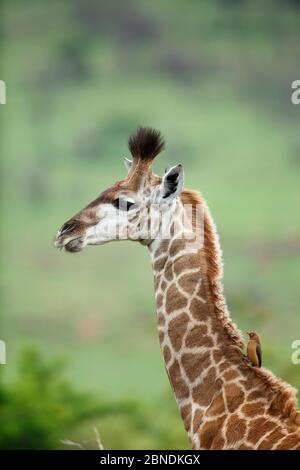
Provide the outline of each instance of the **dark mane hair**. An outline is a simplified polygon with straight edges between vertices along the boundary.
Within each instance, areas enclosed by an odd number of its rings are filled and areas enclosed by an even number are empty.
[[[129,137],[128,144],[129,149],[134,159],[149,160],[153,160],[165,147],[164,140],[160,132],[151,128],[139,127],[136,132]]]

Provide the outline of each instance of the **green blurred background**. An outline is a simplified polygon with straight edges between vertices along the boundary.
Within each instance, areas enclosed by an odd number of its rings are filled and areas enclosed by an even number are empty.
[[[300,5],[297,1],[197,0],[122,1],[112,0],[67,0],[37,1],[3,0],[0,7],[1,36],[0,77],[7,84],[7,104],[1,108],[2,203],[1,207],[2,237],[0,339],[6,340],[8,364],[0,368],[0,448],[70,448],[60,440],[69,439],[85,447],[96,448],[95,425],[106,449],[186,449],[188,443],[165,373],[157,337],[152,275],[147,249],[127,242],[88,249],[77,256],[53,250],[52,239],[61,224],[116,180],[125,176],[122,158],[128,155],[126,143],[129,134],[140,124],[161,129],[167,141],[167,150],[155,163],[155,172],[162,173],[166,166],[181,162],[185,168],[187,187],[200,190],[208,202],[220,232],[225,264],[225,291],[232,316],[242,331],[255,330],[262,335],[265,366],[295,386],[300,387],[300,367],[291,363],[291,343],[299,334],[299,290],[300,240],[299,200],[300,152],[299,119],[300,107],[291,104],[291,82],[300,78]]]

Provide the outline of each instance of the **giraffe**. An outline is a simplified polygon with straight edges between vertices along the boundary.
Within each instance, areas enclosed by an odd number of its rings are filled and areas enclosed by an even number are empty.
[[[126,239],[137,241],[148,248],[153,268],[157,314],[158,335],[166,369],[192,449],[300,449],[300,414],[297,410],[296,391],[288,384],[273,375],[269,370],[254,368],[243,352],[244,344],[242,336],[230,317],[226,304],[222,286],[222,262],[218,236],[206,202],[200,194],[183,188],[184,175],[182,165],[177,165],[166,171],[163,178],[154,174],[151,167],[154,159],[164,148],[163,138],[158,131],[148,128],[140,128],[128,139],[132,160],[124,159],[128,173],[125,179],[117,182],[65,223],[58,232],[54,243],[56,247],[73,253],[81,251],[88,245],[101,245],[110,241]]]

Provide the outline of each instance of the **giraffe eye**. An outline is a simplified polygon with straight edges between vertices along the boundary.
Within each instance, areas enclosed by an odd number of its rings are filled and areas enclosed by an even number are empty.
[[[133,201],[117,198],[112,203],[112,204],[116,209],[125,211],[129,211],[135,204]]]

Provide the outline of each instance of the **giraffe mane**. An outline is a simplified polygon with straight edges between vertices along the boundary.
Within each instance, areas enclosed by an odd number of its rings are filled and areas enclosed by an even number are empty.
[[[133,157],[133,159],[147,161],[152,161],[165,147],[165,143],[163,138],[160,132],[151,128],[139,127],[136,132],[129,137],[128,144],[129,149]]]
[[[289,384],[277,377],[270,370],[256,368],[250,365],[243,354],[244,343],[240,332],[230,317],[223,293],[223,287],[221,281],[223,273],[222,256],[219,240],[215,225],[211,217],[207,204],[198,192],[190,190],[183,190],[181,194],[181,199],[184,204],[190,204],[194,207],[199,203],[204,209],[204,244],[203,248],[207,266],[207,274],[212,300],[215,306],[215,314],[228,338],[231,342],[231,348],[228,348],[227,355],[235,362],[242,367],[242,369],[253,382],[253,386],[257,386],[270,397],[271,408],[275,411],[281,412],[282,416],[289,419],[293,424],[300,425],[300,412],[297,408],[297,390]]]
[[[204,209],[204,244],[203,249],[207,267],[207,274],[212,300],[215,306],[215,315],[220,322],[222,328],[237,349],[241,349],[245,346],[241,334],[229,315],[223,293],[223,289],[221,281],[223,273],[222,254],[219,242],[219,238],[216,229],[209,212],[208,207],[204,200],[198,192],[190,190],[183,190],[181,194],[181,199],[184,204],[190,204],[194,207],[197,205],[201,205]],[[196,223],[194,219],[192,223]]]

